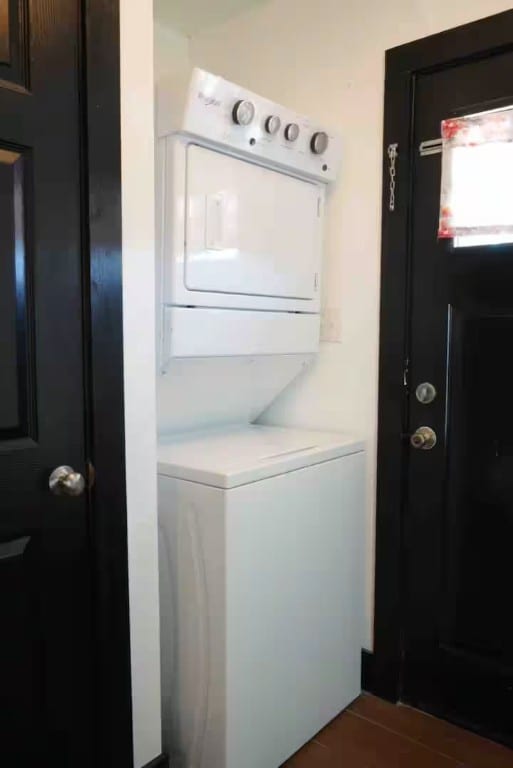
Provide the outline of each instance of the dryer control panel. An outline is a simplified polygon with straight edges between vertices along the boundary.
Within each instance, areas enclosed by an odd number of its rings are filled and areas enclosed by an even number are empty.
[[[192,75],[185,88],[165,84],[160,88],[158,110],[158,136],[177,134],[187,135],[224,148],[238,155],[242,155],[269,166],[291,171],[296,174],[327,183],[335,179],[339,168],[341,156],[341,142],[339,137],[314,121],[219,77],[200,69],[194,69]]]

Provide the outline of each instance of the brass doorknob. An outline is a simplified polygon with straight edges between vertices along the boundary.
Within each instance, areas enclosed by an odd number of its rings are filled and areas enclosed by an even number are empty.
[[[64,465],[56,468],[51,474],[49,478],[49,488],[55,495],[62,496],[72,496],[70,497],[80,496],[84,491],[86,485],[84,477],[69,466]]]
[[[427,426],[421,426],[410,436],[410,443],[413,448],[423,450],[430,450],[436,446],[437,438],[435,431],[431,428]]]

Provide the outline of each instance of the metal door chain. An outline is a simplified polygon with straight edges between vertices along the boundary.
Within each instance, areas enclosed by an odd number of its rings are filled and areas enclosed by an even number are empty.
[[[388,145],[389,171],[390,180],[389,193],[389,211],[393,212],[395,208],[396,164],[396,160],[398,156],[398,143]]]

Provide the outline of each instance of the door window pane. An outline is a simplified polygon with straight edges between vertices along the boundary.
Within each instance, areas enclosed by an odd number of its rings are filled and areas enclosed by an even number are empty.
[[[496,244],[513,241],[513,107],[464,117],[442,121],[442,170],[441,203],[439,233],[439,238],[454,238],[456,247],[473,245]]]

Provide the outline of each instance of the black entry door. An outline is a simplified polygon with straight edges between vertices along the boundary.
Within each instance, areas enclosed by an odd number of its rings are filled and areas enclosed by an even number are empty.
[[[68,465],[85,475],[84,394],[79,107],[79,3],[71,0],[0,0],[0,764],[15,768],[35,765],[91,768],[93,764],[91,730],[91,600],[87,510],[87,496],[54,495],[49,488],[49,475],[59,465]]]
[[[409,445],[407,495],[404,519],[406,607],[404,633],[403,699],[481,730],[506,742],[513,743],[513,281],[513,244],[456,247],[453,241],[437,239],[440,198],[441,154],[420,155],[419,144],[440,137],[441,120],[513,104],[513,53],[504,53],[418,76],[415,89],[412,224],[410,290],[408,433],[427,425],[436,432],[437,444],[430,451]],[[430,401],[429,388],[415,389],[424,383],[433,384]]]

